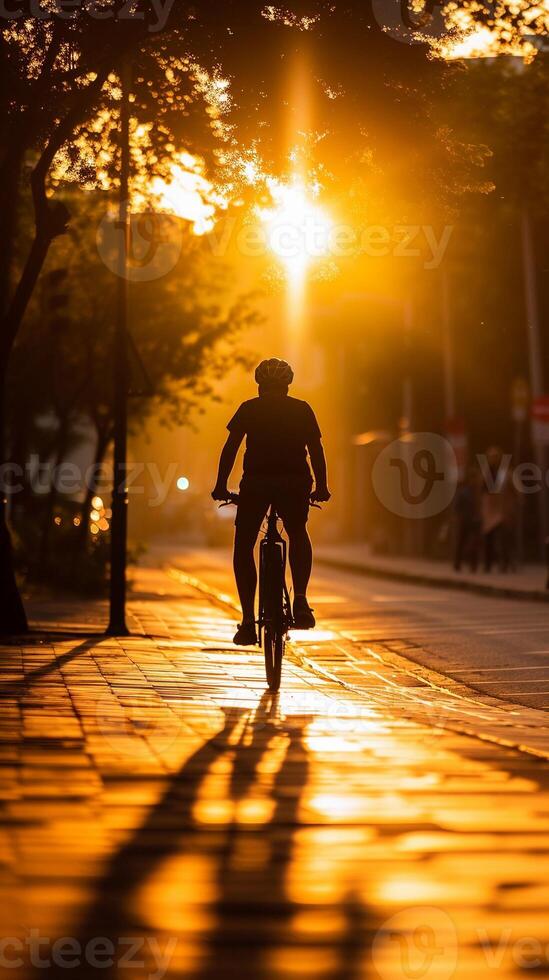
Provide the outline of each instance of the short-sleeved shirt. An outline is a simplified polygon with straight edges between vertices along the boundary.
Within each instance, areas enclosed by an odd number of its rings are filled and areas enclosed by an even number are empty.
[[[244,460],[244,476],[311,476],[307,457],[307,446],[321,438],[320,429],[313,410],[307,402],[286,395],[269,393],[243,403],[228,424],[229,431],[247,438]]]

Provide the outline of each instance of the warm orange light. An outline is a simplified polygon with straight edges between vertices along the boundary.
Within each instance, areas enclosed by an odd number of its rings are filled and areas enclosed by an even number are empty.
[[[308,184],[297,174],[290,183],[285,183],[275,178],[268,178],[267,183],[273,203],[270,207],[255,208],[265,231],[267,246],[284,267],[286,278],[286,305],[287,355],[299,369],[306,318],[306,287],[309,270],[314,263],[329,254],[333,224],[329,215],[318,203],[319,186],[314,184]]]
[[[284,183],[274,178],[268,178],[267,183],[273,203],[270,207],[257,208],[257,213],[265,229],[269,248],[284,263],[289,281],[294,284],[302,283],[308,268],[314,261],[329,254],[333,222],[329,215],[317,202],[319,187],[315,184],[308,186],[300,177],[296,177],[289,183]]]
[[[171,168],[170,180],[164,180],[158,177],[150,185],[150,193],[156,200],[161,209],[174,214],[190,222],[195,235],[200,236],[209,232],[213,229],[218,211],[227,207],[227,200],[217,191],[206,177],[204,161],[187,153],[178,155]]]
[[[495,15],[489,24],[480,21],[478,5],[472,2],[467,4],[449,4],[445,10],[445,17],[448,34],[439,41],[433,41],[433,48],[439,55],[447,60],[494,58],[504,55],[523,59],[527,63],[532,61],[537,54],[536,35],[540,37],[546,35],[548,9],[547,0],[534,5],[528,0],[513,0],[496,6]]]

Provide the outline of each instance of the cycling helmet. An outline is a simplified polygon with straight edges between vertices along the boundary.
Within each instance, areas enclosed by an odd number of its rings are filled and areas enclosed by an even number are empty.
[[[292,383],[294,376],[293,370],[286,361],[276,358],[271,358],[262,361],[255,370],[255,379],[258,385],[267,385],[286,386]]]

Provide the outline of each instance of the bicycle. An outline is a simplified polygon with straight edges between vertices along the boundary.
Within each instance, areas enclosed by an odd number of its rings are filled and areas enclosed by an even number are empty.
[[[286,582],[287,545],[278,528],[279,519],[275,506],[271,505],[267,517],[267,527],[260,545],[259,568],[259,614],[258,623],[260,634],[260,643],[263,647],[267,682],[269,690],[274,694],[280,690],[282,663],[287,635],[293,624],[290,598]],[[220,505],[238,504],[238,494],[231,494],[229,499]]]
[[[259,615],[258,624],[263,647],[267,682],[270,692],[277,693],[280,687],[282,663],[287,635],[293,624],[290,598],[286,582],[287,545],[278,528],[278,517],[275,506],[271,505],[267,519],[267,529],[260,544],[259,569]]]

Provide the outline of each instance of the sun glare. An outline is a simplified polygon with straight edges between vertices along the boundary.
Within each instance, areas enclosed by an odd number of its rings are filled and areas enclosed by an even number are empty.
[[[290,182],[285,183],[275,178],[267,178],[267,185],[273,202],[269,207],[256,207],[256,213],[265,231],[267,246],[284,267],[286,280],[286,319],[288,354],[298,364],[306,319],[306,289],[308,273],[313,264],[329,254],[333,223],[329,215],[318,202],[319,186],[315,184],[307,184],[299,175]]]
[[[503,53],[516,57],[522,57],[529,61],[536,52],[535,46],[522,38],[518,37],[513,40],[506,38],[504,42],[497,30],[483,26],[476,29],[467,34],[460,39],[455,39],[446,43],[441,46],[440,52],[445,59],[449,61],[467,59],[493,58]]]
[[[329,253],[333,223],[330,217],[317,201],[319,190],[318,185],[307,186],[301,178],[294,178],[291,183],[284,183],[274,178],[269,178],[267,183],[272,199],[272,206],[257,208],[257,213],[265,229],[269,248],[284,263],[289,281],[301,282],[311,264]]]
[[[169,182],[157,177],[151,184],[150,192],[161,208],[191,223],[195,235],[200,236],[212,231],[219,211],[227,208],[227,201],[214,188],[204,174],[204,168],[201,160],[189,154],[181,154],[171,167],[171,176]]]
[[[448,33],[439,40],[432,40],[433,51],[448,61],[464,59],[494,58],[504,55],[523,59],[526,63],[531,62],[537,53],[537,46],[534,40],[537,34],[540,38],[546,34],[549,9],[547,0],[537,4],[522,0],[508,0],[495,6],[494,14],[489,23],[482,23],[479,18],[479,7],[475,3],[465,4],[448,4],[444,11]]]

